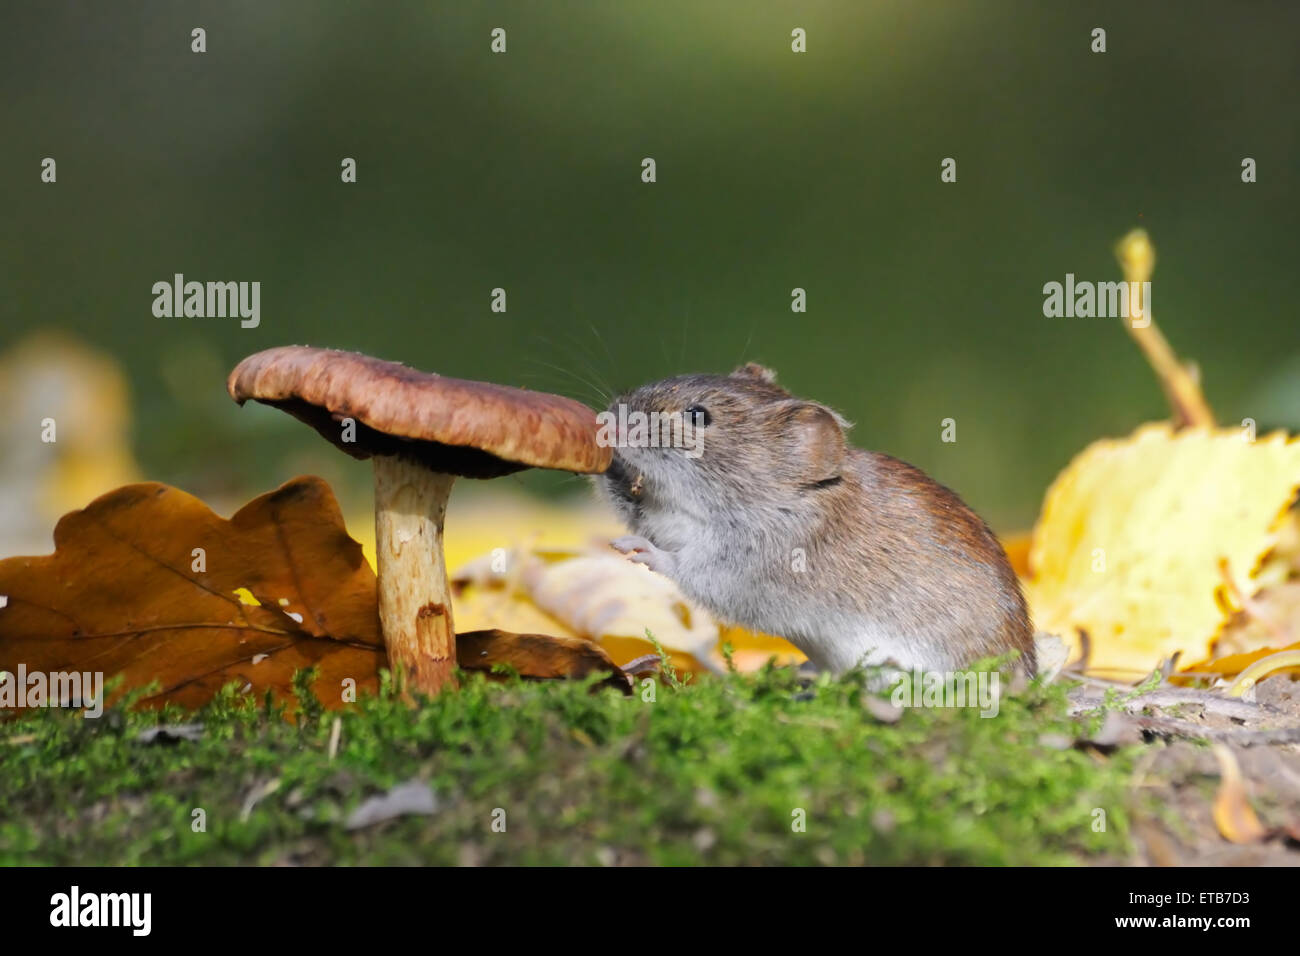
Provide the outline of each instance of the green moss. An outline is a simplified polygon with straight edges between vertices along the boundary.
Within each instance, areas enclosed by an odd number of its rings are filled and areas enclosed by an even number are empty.
[[[1077,749],[1053,749],[1050,737],[1074,733],[1059,687],[1004,698],[997,718],[981,719],[976,709],[910,709],[895,723],[881,723],[864,708],[861,677],[802,679],[789,669],[769,668],[758,674],[699,679],[626,697],[589,683],[496,681],[463,674],[461,688],[411,709],[384,692],[340,713],[323,711],[299,681],[295,713],[228,688],[198,714],[108,711],[97,721],[57,709],[37,711],[0,725],[0,863],[268,864],[276,862],[402,864],[429,863],[1014,864],[1083,862],[1129,854],[1127,782],[1131,753],[1100,759]],[[405,817],[354,832],[342,824],[360,801],[414,777],[429,781],[440,804],[433,816]],[[202,740],[141,743],[136,736],[147,726],[202,721]],[[328,758],[334,720],[341,722],[338,752]],[[1106,810],[1106,832],[1093,831],[1095,808]],[[206,831],[192,830],[195,808],[205,811]],[[492,829],[496,809],[504,810],[506,832]]]

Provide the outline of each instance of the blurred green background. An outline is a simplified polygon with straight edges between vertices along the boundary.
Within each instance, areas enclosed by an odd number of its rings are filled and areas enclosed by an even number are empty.
[[[216,499],[252,496],[304,470],[325,475],[347,496],[365,496],[370,473],[279,412],[233,405],[223,391],[226,372],[246,353],[289,342],[354,349],[447,374],[557,391],[600,405],[611,391],[685,371],[725,371],[745,359],[771,364],[791,390],[835,405],[856,422],[855,442],[913,461],[955,488],[1001,529],[1028,526],[1053,475],[1089,441],[1168,414],[1157,383],[1116,320],[1044,318],[1042,285],[1071,273],[1096,282],[1119,278],[1112,245],[1134,225],[1147,228],[1157,248],[1154,315],[1178,351],[1201,364],[1208,397],[1221,420],[1300,428],[1298,60],[1294,3],[807,2],[6,3],[0,17],[4,288],[0,300],[0,351],[39,329],[61,329],[120,361],[131,387],[133,449],[146,475]],[[261,326],[244,330],[236,319],[154,318],[151,285],[179,271],[189,279],[261,281]],[[531,472],[505,480],[546,494],[579,488],[574,478]],[[940,183],[940,159],[958,159],[958,183]],[[340,183],[342,157],[358,160],[358,183]],[[39,182],[43,157],[57,159],[57,185]],[[1239,181],[1244,156],[1258,160],[1258,184]],[[1090,30],[1105,27],[1109,52],[1090,53]],[[957,418],[958,443],[940,442],[940,420]],[[492,28],[507,29],[508,53],[489,52]],[[794,286],[808,290],[807,314],[789,310]],[[207,29],[207,53],[191,53],[191,28]],[[508,313],[490,312],[490,291],[506,288]],[[656,159],[658,183],[641,183],[641,158]],[[792,28],[806,29],[808,53],[791,53]]]

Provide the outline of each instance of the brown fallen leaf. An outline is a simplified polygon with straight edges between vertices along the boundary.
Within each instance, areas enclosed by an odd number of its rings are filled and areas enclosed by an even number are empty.
[[[377,687],[378,668],[386,663],[376,610],[375,579],[356,542],[348,536],[336,502],[326,482],[301,476],[250,502],[228,521],[213,513],[199,498],[159,483],[132,484],[109,493],[58,521],[53,555],[15,558],[0,561],[0,594],[8,599],[0,610],[0,669],[13,671],[23,662],[28,672],[93,671],[125,677],[120,691],[158,681],[161,689],[143,702],[198,707],[230,680],[287,694],[297,668],[319,666],[316,692],[326,706],[341,704],[341,681],[351,677],[360,689]]]
[[[327,708],[343,705],[342,680],[354,679],[357,690],[377,690],[379,669],[387,665],[377,614],[375,577],[358,544],[348,535],[332,492],[320,478],[299,477],[250,503],[226,521],[195,497],[160,483],[143,483],[120,488],[65,516],[55,529],[55,553],[41,557],[18,557],[0,561],[0,671],[95,671],[124,677],[119,693],[158,681],[161,689],[141,702],[155,707],[169,701],[193,708],[207,702],[223,684],[236,680],[254,692],[289,696],[295,670],[319,666],[315,692]],[[458,636],[458,665],[467,670],[488,670],[502,662],[528,678],[581,678],[596,672],[610,673],[609,683],[626,691],[629,681],[604,650],[587,640],[491,630]]]
[[[490,670],[497,664],[507,665],[527,677],[539,679],[583,679],[593,674],[608,673],[607,683],[627,692],[630,688],[629,678],[600,645],[586,639],[535,634],[518,634],[492,629],[457,634],[458,664],[464,669]]]

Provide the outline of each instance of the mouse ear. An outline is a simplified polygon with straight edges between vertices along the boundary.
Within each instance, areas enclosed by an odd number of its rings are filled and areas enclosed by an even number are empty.
[[[730,377],[740,379],[750,379],[760,381],[767,384],[774,384],[777,378],[775,371],[754,362],[749,362],[739,367],[731,373]]]
[[[810,402],[796,402],[789,415],[790,432],[793,440],[792,461],[807,483],[821,483],[841,477],[847,451],[844,430],[849,425],[843,418],[825,406]]]

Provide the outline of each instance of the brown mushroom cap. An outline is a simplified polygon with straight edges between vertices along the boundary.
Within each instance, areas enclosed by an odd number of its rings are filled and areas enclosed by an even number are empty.
[[[439,472],[477,478],[488,478],[535,466],[589,474],[603,472],[610,463],[612,449],[598,445],[596,413],[581,403],[561,396],[505,386],[450,378],[352,352],[289,345],[255,353],[239,363],[227,379],[228,392],[240,405],[250,399],[279,408],[306,422],[337,447],[360,460],[376,455],[400,455],[414,459]],[[343,442],[341,421],[349,417],[357,422],[355,442]]]

